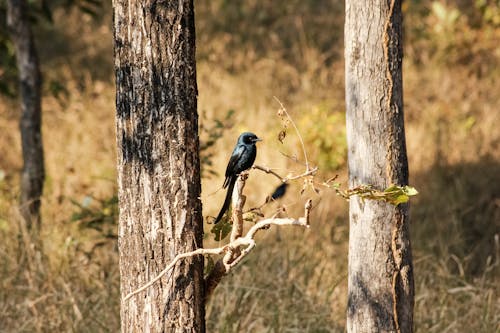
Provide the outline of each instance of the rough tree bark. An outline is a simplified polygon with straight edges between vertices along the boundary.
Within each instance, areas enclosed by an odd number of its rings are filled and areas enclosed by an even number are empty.
[[[351,188],[363,184],[371,184],[382,190],[391,184],[404,185],[408,184],[408,169],[405,140],[403,109],[402,78],[402,23],[401,0],[346,0],[345,40],[345,64],[349,181]],[[412,262],[409,231],[408,204],[394,206],[385,202],[350,198],[349,266],[347,332],[412,332],[414,292]]]
[[[199,256],[180,261],[173,272],[144,292],[124,301],[126,294],[141,286],[157,275],[177,254],[190,251],[202,247],[203,230],[200,195],[200,173],[195,55],[194,13],[192,0],[165,1],[143,0],[113,0],[116,87],[119,206],[119,242],[121,285],[121,320],[122,332],[204,332],[204,303],[203,258]]]
[[[28,7],[25,0],[7,0],[7,22],[11,39],[14,45],[20,86],[21,106],[20,128],[21,134],[23,161],[24,162],[21,179],[21,195],[20,199],[21,213],[27,224],[28,229],[40,229],[40,198],[42,194],[45,174],[44,167],[44,159],[41,129],[41,78],[38,58],[28,16]]]

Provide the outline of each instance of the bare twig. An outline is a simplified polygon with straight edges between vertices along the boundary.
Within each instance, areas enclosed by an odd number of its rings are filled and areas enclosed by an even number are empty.
[[[178,255],[169,263],[165,269],[160,272],[157,276],[141,287],[131,292],[125,296],[124,301],[128,300],[133,296],[145,290],[151,286],[164,276],[169,270],[173,268],[178,261],[184,258],[192,257],[198,255],[206,255],[204,254],[212,255],[216,255],[221,254],[227,250],[228,245],[221,247],[212,249],[208,249],[200,248],[196,250],[184,253]]]
[[[304,142],[303,141],[302,137],[299,132],[297,127],[293,120],[286,110],[286,109],[281,101],[275,96],[273,96],[276,101],[280,104],[280,111],[285,113],[287,117],[292,124],[298,136],[301,143],[305,161],[307,172],[309,169],[309,164],[307,155]]]
[[[249,240],[254,238],[255,234],[261,229],[268,226],[273,225],[295,225],[300,226],[309,227],[310,223],[306,217],[301,217],[297,219],[289,218],[271,218],[262,220],[255,224],[247,233],[245,237],[241,238],[243,242],[249,242]],[[306,203],[306,209],[307,215],[309,215],[310,206],[312,201],[310,198]]]
[[[254,165],[253,168],[259,170],[260,170],[266,173],[271,174],[277,177],[281,182],[286,183],[286,182],[298,179],[303,178],[307,176],[313,175],[318,171],[318,167],[316,167],[309,169],[309,168],[301,174],[293,176],[285,177],[281,176],[270,168],[257,165]]]
[[[281,181],[284,182],[286,181],[284,177],[281,176],[270,168],[269,167],[265,167],[257,165],[253,165],[253,167],[251,168],[255,169],[260,170],[266,173],[274,175],[277,178]]]
[[[306,164],[301,162],[297,157],[298,156],[293,155],[293,156],[287,154],[281,151],[279,151],[280,154],[296,163],[301,165],[306,166]]]

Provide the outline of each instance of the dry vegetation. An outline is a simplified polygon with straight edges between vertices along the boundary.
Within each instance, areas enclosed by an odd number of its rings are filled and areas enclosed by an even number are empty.
[[[453,1],[406,1],[405,107],[411,183],[420,193],[411,206],[416,289],[415,332],[500,332],[500,133],[498,129],[500,100],[500,10],[498,1]],[[42,58],[45,87],[43,131],[46,155],[47,175],[43,200],[43,254],[32,248],[22,235],[17,203],[19,174],[21,166],[17,103],[3,96],[0,102],[0,282],[0,332],[102,332],[119,330],[119,275],[114,230],[116,213],[115,194],[114,95],[109,7],[105,14],[98,21],[75,11],[55,13],[55,25],[42,24],[36,36]],[[204,124],[210,128],[214,118],[223,119],[229,110],[236,110],[231,125],[215,145],[212,170],[223,170],[235,138],[243,130],[251,130],[266,140],[260,147],[257,163],[283,171],[299,167],[278,152],[301,156],[297,140],[291,132],[284,147],[275,139],[281,124],[275,113],[278,107],[273,95],[284,101],[303,133],[312,162],[317,160],[324,178],[337,174],[345,181],[344,107],[342,25],[343,6],[341,2],[292,1],[278,2],[252,0],[243,2],[197,1],[199,107]],[[321,194],[305,193],[318,201],[310,230],[273,229],[260,233],[256,250],[219,286],[207,309],[208,332],[343,332],[345,324],[348,219],[346,202],[325,190]],[[204,216],[215,214],[222,199],[222,173],[206,177],[203,182]],[[248,182],[249,204],[256,205],[277,185],[272,175],[267,182],[253,170]],[[297,197],[301,184],[295,185],[282,201],[292,213],[303,208]],[[206,245],[216,244],[206,224]]]

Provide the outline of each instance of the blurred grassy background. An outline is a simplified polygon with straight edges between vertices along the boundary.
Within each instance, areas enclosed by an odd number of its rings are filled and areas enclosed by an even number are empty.
[[[404,1],[405,25],[404,97],[411,184],[420,191],[411,208],[416,291],[415,320],[416,332],[500,332],[500,148],[499,114],[500,100],[500,2],[496,0]],[[21,159],[17,101],[0,96],[0,276],[0,332],[115,332],[119,326],[119,276],[116,247],[116,207],[113,58],[110,4],[105,4],[94,18],[76,9],[57,9],[53,24],[39,21],[36,31],[44,78],[43,125],[47,175],[42,205],[43,231],[43,255],[33,249],[23,236],[17,205]],[[283,102],[301,130],[311,160],[320,167],[320,178],[326,179],[338,173],[342,182],[347,178],[344,127],[343,3],[339,1],[211,1],[196,1],[199,106],[203,143],[222,135],[204,150],[203,216],[215,215],[222,201],[223,171],[236,137],[242,130],[251,130],[263,137],[256,163],[271,167],[284,174],[289,170],[301,171],[301,166],[278,152],[301,157],[300,145],[292,130],[282,146],[276,138],[282,124],[275,114],[279,107],[273,95]],[[294,184],[280,203],[292,214],[300,214],[304,197],[312,197],[317,202],[311,230],[273,229],[259,234],[257,249],[221,285],[207,307],[208,332],[344,332],[345,321],[348,229],[347,204],[330,192],[298,194],[302,184]],[[274,178],[253,171],[248,182],[248,205],[260,204],[277,184]],[[206,247],[215,244],[206,224]],[[224,120],[222,128],[214,119]],[[224,119],[232,109],[234,115]]]

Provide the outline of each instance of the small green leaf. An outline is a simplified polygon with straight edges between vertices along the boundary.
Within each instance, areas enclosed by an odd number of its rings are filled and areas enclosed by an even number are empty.
[[[414,196],[418,194],[419,192],[413,187],[409,186],[405,186],[404,189],[405,194],[409,196]]]
[[[229,218],[223,218],[219,223],[215,224],[211,230],[211,234],[213,232],[215,241],[220,241],[226,237],[231,231],[233,225],[229,222]]]
[[[409,197],[408,196],[403,194],[396,197],[395,199],[391,200],[390,199],[390,204],[391,203],[397,206],[398,205],[402,203],[405,203],[409,201]]]
[[[405,203],[409,201],[409,196],[413,196],[418,194],[418,191],[414,187],[408,186],[403,186],[391,185],[383,191],[382,199],[396,206],[402,203]]]
[[[383,191],[387,193],[394,192],[401,190],[401,187],[398,186],[393,184],[393,185],[390,186]]]

